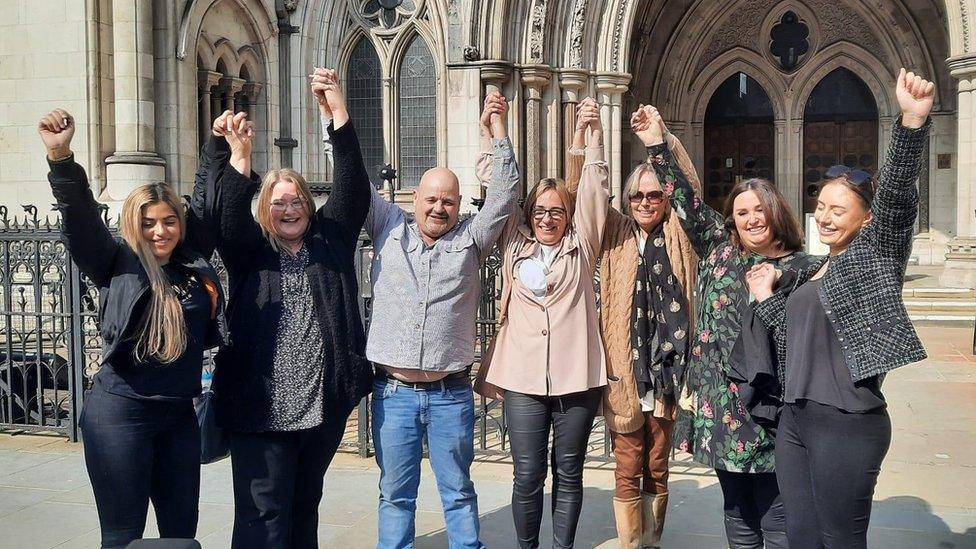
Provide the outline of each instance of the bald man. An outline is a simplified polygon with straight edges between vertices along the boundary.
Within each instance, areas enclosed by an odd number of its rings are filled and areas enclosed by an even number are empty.
[[[424,434],[443,506],[450,548],[480,548],[477,497],[468,473],[474,456],[474,401],[469,375],[474,356],[477,311],[481,292],[479,271],[511,213],[517,211],[518,169],[505,125],[508,104],[496,91],[487,96],[481,119],[482,149],[491,158],[492,174],[484,206],[479,213],[459,223],[458,217],[461,201],[458,178],[451,170],[441,167],[426,171],[413,195],[415,213],[410,215],[375,192],[365,227],[375,246],[372,266],[373,300],[366,352],[377,373],[372,396],[372,430],[377,462],[381,470],[380,485],[378,549],[413,548],[415,512]]]

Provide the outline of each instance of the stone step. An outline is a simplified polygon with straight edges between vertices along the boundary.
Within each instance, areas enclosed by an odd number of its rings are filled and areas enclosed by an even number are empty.
[[[968,322],[973,322],[976,317],[976,292],[972,289],[938,288],[905,288],[902,295],[910,318],[915,321]]]

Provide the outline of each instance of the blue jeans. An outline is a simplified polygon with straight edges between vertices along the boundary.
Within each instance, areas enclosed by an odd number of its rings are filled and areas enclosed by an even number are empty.
[[[423,436],[427,436],[430,461],[436,480],[443,508],[450,548],[484,548],[479,539],[479,520],[476,494],[470,476],[470,467],[473,461],[474,400],[470,382],[465,379],[443,381],[430,389],[417,389],[401,384],[395,380],[377,380],[373,385],[371,422],[377,462],[380,468],[379,530],[377,549],[410,549],[414,547],[416,502],[420,480]]]

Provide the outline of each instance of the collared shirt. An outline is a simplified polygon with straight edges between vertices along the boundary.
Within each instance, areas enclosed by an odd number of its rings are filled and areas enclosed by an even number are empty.
[[[490,169],[491,173],[484,206],[478,214],[464,220],[430,246],[423,241],[413,215],[390,203],[374,191],[370,211],[365,227],[373,242],[374,254],[372,265],[373,305],[366,350],[367,358],[375,363],[397,368],[441,372],[461,371],[473,363],[476,334],[476,316],[481,293],[480,268],[502,231],[510,214],[517,209],[517,189],[519,174],[510,139],[491,139],[489,151],[484,140],[479,168]],[[478,174],[483,181],[488,174]]]

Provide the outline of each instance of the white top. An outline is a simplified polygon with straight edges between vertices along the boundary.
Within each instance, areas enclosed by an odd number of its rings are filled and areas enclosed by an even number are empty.
[[[533,254],[519,263],[518,272],[518,279],[526,288],[530,290],[538,301],[544,301],[548,290],[548,276],[550,268],[555,257],[556,247],[542,244],[540,243]]]

